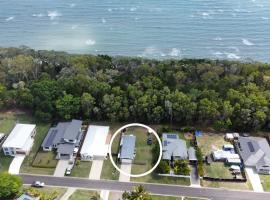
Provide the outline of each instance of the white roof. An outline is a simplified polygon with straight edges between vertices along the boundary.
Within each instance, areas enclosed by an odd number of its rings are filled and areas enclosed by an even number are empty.
[[[238,154],[235,154],[228,151],[218,150],[216,151],[214,151],[213,154],[214,158],[217,159],[238,159],[240,158]]]
[[[231,144],[225,144],[224,143],[223,148],[230,149],[234,149],[234,146]]]
[[[4,147],[23,148],[27,142],[31,134],[35,128],[37,126],[34,124],[16,124],[16,125],[11,132],[5,141],[3,145],[3,147]]]
[[[226,138],[231,139],[233,139],[234,138],[233,133],[226,133]]]
[[[241,163],[241,160],[238,158],[228,158],[227,161],[229,163]]]
[[[109,130],[109,126],[102,126],[90,125],[86,134],[80,153],[82,154],[80,155],[87,155],[92,157],[95,156],[106,156],[108,152],[108,150],[109,144],[106,144],[106,141],[108,136]]]

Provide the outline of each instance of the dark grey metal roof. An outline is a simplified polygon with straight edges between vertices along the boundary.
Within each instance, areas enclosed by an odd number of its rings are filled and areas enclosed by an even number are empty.
[[[186,141],[179,139],[178,135],[177,134],[169,133],[163,133],[162,138],[163,149],[163,153],[162,158],[165,160],[171,160],[171,157],[176,157],[182,159],[187,159],[188,156],[187,153]]]
[[[239,146],[240,154],[245,164],[245,165],[260,168],[258,167],[263,166],[265,165],[270,166],[270,147],[266,139],[265,138],[255,137],[239,137]]]
[[[47,148],[54,146],[52,145],[56,145],[60,143],[63,136],[67,127],[69,124],[69,122],[60,122],[62,123],[58,123],[56,127],[54,127],[50,128],[41,146],[42,147],[49,147]]]
[[[71,122],[66,129],[66,130],[63,136],[63,139],[72,140],[78,139],[77,138],[79,133],[82,125],[82,121],[78,120],[72,120]]]
[[[188,154],[189,160],[196,161],[197,160],[196,153],[195,149],[192,147],[191,146],[188,150]]]
[[[74,148],[75,148],[75,144],[66,143],[58,145],[57,153],[64,154],[73,154]]]
[[[132,160],[134,157],[135,149],[136,137],[133,135],[123,135],[122,138],[122,144],[120,152],[120,159],[128,159]]]

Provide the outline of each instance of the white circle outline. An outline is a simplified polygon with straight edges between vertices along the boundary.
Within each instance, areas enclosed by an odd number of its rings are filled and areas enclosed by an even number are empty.
[[[142,177],[147,175],[153,172],[156,168],[160,162],[162,157],[162,144],[160,139],[157,133],[152,128],[147,126],[143,124],[137,123],[130,123],[132,124],[128,124],[124,126],[123,126],[116,131],[113,135],[110,142],[109,147],[109,154],[110,160],[114,167],[121,173],[127,176],[132,177]],[[130,173],[130,174],[125,172],[118,167],[115,163],[112,157],[112,151],[111,153],[112,143],[113,141],[117,135],[122,130],[126,128],[130,127],[133,126],[137,126],[145,128],[148,130],[150,130],[150,132],[154,134],[158,141],[160,148],[160,152],[158,160],[154,166],[149,170],[144,173],[134,175]]]

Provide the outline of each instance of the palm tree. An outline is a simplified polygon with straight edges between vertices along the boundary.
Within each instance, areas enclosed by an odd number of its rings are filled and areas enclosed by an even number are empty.
[[[145,189],[144,186],[140,185],[139,185],[135,187],[134,186],[134,190],[129,192],[124,192],[122,196],[123,200],[152,200],[151,196],[149,194]]]

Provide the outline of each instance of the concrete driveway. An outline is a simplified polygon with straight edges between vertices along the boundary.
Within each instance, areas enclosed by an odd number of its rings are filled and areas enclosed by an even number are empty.
[[[252,168],[246,167],[245,170],[250,181],[252,185],[254,191],[257,192],[262,192],[264,191],[261,183],[260,178],[257,172]]]
[[[8,173],[9,172],[11,174],[19,174],[20,168],[26,156],[24,155],[16,155],[13,159],[9,167]]]
[[[69,161],[67,160],[59,160],[54,173],[54,176],[60,177],[64,177],[65,176],[65,172],[68,166]]]
[[[131,170],[132,164],[121,164],[121,170],[125,172],[130,174],[131,172]],[[130,176],[127,176],[121,173],[120,172],[119,181],[124,182],[129,182],[130,180]]]
[[[196,187],[201,187],[200,184],[200,178],[199,178],[196,166],[192,165],[190,165],[191,169],[190,174],[190,180],[191,186]]]
[[[89,175],[89,179],[99,180],[101,175],[103,164],[103,160],[96,160],[92,161],[92,164],[91,169]]]

